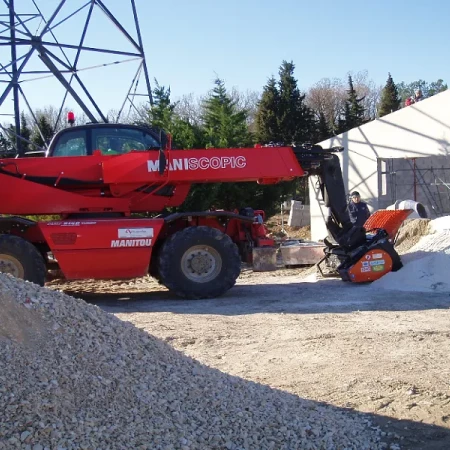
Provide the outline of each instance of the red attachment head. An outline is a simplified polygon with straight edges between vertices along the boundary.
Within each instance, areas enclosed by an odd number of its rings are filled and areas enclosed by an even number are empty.
[[[390,239],[395,239],[397,233],[403,223],[413,211],[412,209],[398,210],[380,210],[382,209],[376,211],[368,218],[364,224],[364,228],[369,232],[372,230],[380,229],[384,229],[388,234]]]
[[[67,118],[68,124],[69,122],[72,126],[73,125],[75,121],[75,117],[73,112],[71,111],[70,110],[67,114]]]

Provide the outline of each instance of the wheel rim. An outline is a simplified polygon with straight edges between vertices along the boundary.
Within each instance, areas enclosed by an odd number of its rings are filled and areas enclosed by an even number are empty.
[[[199,283],[205,283],[214,280],[220,272],[222,267],[222,259],[218,251],[211,246],[203,245],[198,245],[190,248],[185,252],[181,260],[181,268],[184,275],[190,280]]]
[[[24,269],[22,263],[14,257],[10,255],[4,254],[0,254],[0,273],[4,273],[13,275],[14,277],[24,279]]]

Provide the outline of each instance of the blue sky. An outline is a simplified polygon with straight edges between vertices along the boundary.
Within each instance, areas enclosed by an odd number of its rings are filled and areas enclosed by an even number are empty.
[[[283,59],[292,60],[296,66],[296,78],[301,89],[306,90],[322,78],[345,78],[347,72],[368,70],[369,78],[383,86],[390,71],[396,82],[420,80],[433,81],[442,78],[449,83],[450,62],[448,56],[450,1],[434,0],[425,3],[414,0],[380,0],[376,2],[319,0],[306,2],[298,0],[228,0],[224,2],[201,0],[184,1],[180,0],[136,0],[149,73],[152,81],[156,77],[161,84],[171,86],[173,98],[190,93],[201,95],[209,90],[216,75],[224,79],[228,88],[235,86],[240,90],[260,90],[272,74],[277,75],[278,68]],[[87,85],[104,109],[120,107],[138,63],[128,63],[109,69],[88,70],[82,74]],[[100,11],[96,11],[86,39],[87,44],[126,50],[131,48]],[[22,85],[35,107],[58,103],[60,90],[53,80],[45,80]],[[80,14],[54,30],[59,40],[75,42],[80,34],[85,14]],[[103,0],[113,13],[128,27],[132,22],[130,2],[126,0]],[[89,55],[80,61],[80,68],[118,59],[109,57],[104,60],[98,55]],[[58,0],[39,0],[38,4],[47,15],[55,8]],[[84,4],[86,0],[68,0],[67,13]],[[8,62],[8,55],[0,51],[1,63]],[[30,2],[28,7],[28,12],[33,8]]]
[[[223,2],[201,0],[186,2],[171,0],[158,4],[141,2],[143,15],[145,10],[170,17],[170,36],[152,32],[149,28],[144,31],[149,62],[153,66],[158,49],[164,49],[165,55],[160,55],[160,65],[152,68],[155,75],[173,86],[174,92],[201,91],[211,82],[215,72],[230,85],[235,85],[242,89],[260,89],[271,74],[276,74],[282,59],[293,60],[296,65],[296,74],[301,88],[306,89],[323,77],[344,77],[348,71],[368,70],[369,76],[379,83],[384,83],[390,70],[395,80],[404,80],[448,78],[450,63],[447,57],[450,36],[448,20],[450,16],[450,2],[433,0],[425,4],[416,0],[403,1],[399,0],[369,2],[350,0],[337,1],[331,0],[304,1],[298,0],[230,0]]]

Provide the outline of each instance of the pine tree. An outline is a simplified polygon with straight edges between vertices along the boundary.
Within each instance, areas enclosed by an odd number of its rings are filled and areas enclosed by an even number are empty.
[[[312,137],[314,128],[313,113],[305,104],[305,95],[300,93],[294,74],[295,65],[291,62],[283,61],[279,70],[279,74],[280,78],[279,85],[280,105],[279,110],[279,125],[282,138],[285,144],[290,145],[294,144],[298,145],[306,141],[310,141]]]
[[[33,130],[31,134],[31,142],[44,149],[48,144],[53,136],[53,129],[46,115],[42,114],[37,118],[37,126]]]
[[[364,114],[364,106],[360,103],[365,99],[363,98],[358,99],[357,94],[355,90],[353,85],[353,81],[351,76],[349,76],[349,89],[348,91],[349,115],[347,119],[347,123],[352,126],[351,128],[355,127],[360,126],[365,123]]]
[[[389,72],[387,81],[385,86],[382,91],[380,104],[379,111],[379,117],[382,117],[393,112],[398,110],[400,108],[401,100],[398,91],[397,87],[394,82]]]
[[[297,81],[294,77],[294,62],[283,61],[279,68],[279,79],[277,83],[272,77],[264,88],[263,94],[257,110],[257,135],[260,142],[264,144],[271,141],[288,145],[299,145],[305,142],[314,140],[317,135],[317,127],[312,110],[305,103],[305,95],[301,93],[297,85]],[[299,196],[306,198],[305,184],[297,180],[272,186],[265,186],[260,189],[259,197],[265,204],[260,206],[272,214],[283,199],[289,196]]]
[[[227,91],[223,80],[217,78],[214,82],[214,87],[209,97],[204,102],[202,116],[207,148],[211,148],[211,152],[215,148],[227,148],[246,147],[252,145],[253,141],[247,125],[248,112],[245,110],[240,110]],[[243,183],[215,183],[211,185],[207,185],[207,196],[211,206],[228,210],[238,209],[242,206],[252,205],[256,188],[255,184]],[[198,187],[199,192],[205,192],[205,187]]]
[[[149,110],[148,114],[150,123],[155,127],[163,130],[168,133],[172,132],[174,116],[174,111],[176,104],[171,103],[170,94],[171,96],[171,90],[169,86],[168,88],[159,85],[158,81],[155,78],[155,87],[153,91],[154,103],[152,107]]]
[[[147,113],[147,120],[146,125],[150,125],[156,129],[162,131],[163,147],[164,145],[164,136],[169,132],[172,136],[172,147],[178,149],[201,148],[205,146],[205,141],[203,132],[198,125],[192,124],[187,120],[181,118],[176,112],[177,102],[173,103],[170,98],[171,94],[171,89],[160,85],[155,78],[155,87],[153,91],[154,104],[149,109]],[[138,124],[141,122],[135,122]]]
[[[260,102],[259,102],[256,114],[257,139],[260,144],[267,144],[271,142],[281,142],[281,133],[279,123],[280,96],[275,78],[272,76],[264,87]]]
[[[358,127],[366,123],[364,116],[364,107],[361,103],[365,98],[358,98],[356,91],[353,85],[353,81],[351,75],[349,75],[348,84],[349,82],[349,88],[347,91],[348,97],[345,103],[344,110],[343,118],[341,117],[338,121],[338,132],[341,133],[345,132],[353,128]]]
[[[13,157],[15,154],[15,150],[11,143],[10,139],[4,136],[4,134],[0,132],[0,157],[3,158]]]
[[[29,141],[30,141],[32,132],[28,125],[28,121],[23,111],[22,110],[20,121],[21,121],[20,136]],[[21,140],[21,147],[24,153],[28,151],[29,151],[30,147],[29,143],[23,140]]]
[[[324,140],[329,139],[333,134],[330,128],[324,113],[321,111],[319,114],[319,118],[317,122],[317,137],[315,140],[316,142],[320,142]]]
[[[244,147],[252,144],[252,139],[248,129],[247,122],[248,111],[237,109],[236,102],[232,100],[225,87],[224,81],[217,78],[214,82],[215,85],[210,96],[204,103],[203,117],[205,134],[207,141],[207,148],[221,148]]]
[[[262,143],[280,142],[286,145],[299,145],[306,141],[311,141],[315,133],[315,124],[312,110],[305,103],[305,95],[301,93],[297,85],[297,81],[294,76],[295,65],[291,62],[283,61],[279,69],[279,79],[277,83],[272,76],[264,88],[261,100],[258,105],[256,116],[258,141]]]

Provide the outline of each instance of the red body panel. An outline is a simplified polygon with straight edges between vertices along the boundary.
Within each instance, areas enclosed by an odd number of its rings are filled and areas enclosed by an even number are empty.
[[[16,178],[0,174],[0,189],[3,193],[0,197],[0,214],[26,215],[39,214],[63,214],[73,212],[77,212],[90,211],[94,212],[115,211],[127,211],[129,208],[129,200],[125,198],[114,198],[94,197],[82,195],[76,192],[70,192],[41,184],[28,181],[25,179]]]
[[[38,226],[64,274],[67,279],[121,279],[139,277],[146,275],[149,267],[152,249],[164,224],[164,219],[115,219],[111,220],[103,219],[86,220],[39,222]]]
[[[126,248],[122,249],[79,250],[58,250],[53,253],[58,262],[58,264],[66,279],[70,280],[85,279],[126,279],[142,277],[148,274],[149,269],[151,249],[138,248],[130,249]]]
[[[0,213],[24,215],[37,214],[58,214],[84,212],[160,212],[164,207],[179,206],[184,202],[192,183],[235,182],[247,182],[270,183],[289,180],[305,175],[290,147],[190,150],[172,150],[167,152],[168,162],[166,170],[161,176],[158,171],[159,151],[137,152],[112,156],[98,155],[74,157],[30,158],[6,159],[0,160],[0,191],[8,193],[0,197]],[[174,186],[175,190],[167,195],[158,195],[154,189],[168,185]]]

